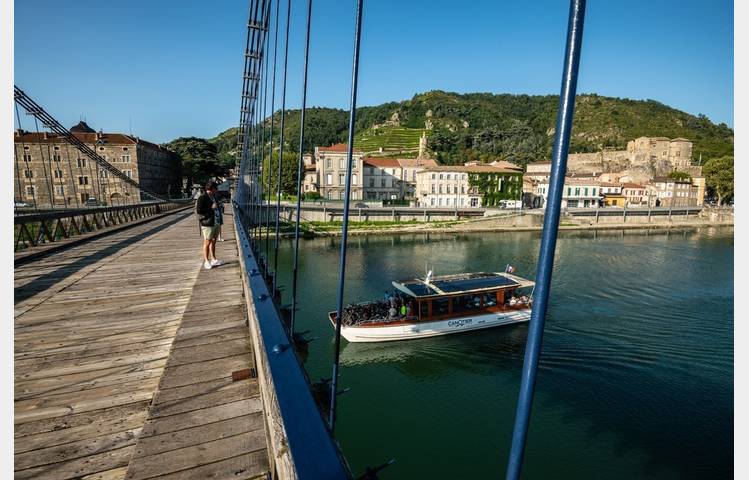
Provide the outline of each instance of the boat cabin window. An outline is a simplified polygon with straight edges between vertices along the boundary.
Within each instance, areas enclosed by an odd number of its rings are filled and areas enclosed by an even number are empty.
[[[453,297],[452,302],[452,309],[453,313],[467,312],[469,311],[476,310],[481,308],[481,299],[479,295],[464,295],[457,297]]]
[[[492,307],[497,305],[497,303],[496,292],[491,292],[489,293],[484,293],[482,296],[483,306],[486,307]]]
[[[424,318],[429,316],[429,301],[421,301],[420,303],[419,301],[420,309],[420,318]]]
[[[432,300],[432,316],[440,316],[449,314],[449,308],[450,298],[442,298],[438,299]]]

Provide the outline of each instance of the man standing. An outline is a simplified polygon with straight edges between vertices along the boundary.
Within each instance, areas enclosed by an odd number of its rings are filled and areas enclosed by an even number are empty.
[[[216,220],[216,212],[218,209],[218,203],[214,196],[217,190],[217,184],[213,181],[208,181],[205,186],[205,192],[198,197],[195,206],[195,211],[198,216],[203,240],[203,245],[202,249],[204,261],[204,269],[210,269],[213,267],[222,265],[222,262],[216,258],[215,251],[216,241],[219,226]]]

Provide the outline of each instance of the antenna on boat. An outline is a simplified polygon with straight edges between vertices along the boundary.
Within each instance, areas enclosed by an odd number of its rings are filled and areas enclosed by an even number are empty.
[[[430,269],[427,274],[425,279],[425,283],[429,284],[431,282],[432,276],[432,272]]]

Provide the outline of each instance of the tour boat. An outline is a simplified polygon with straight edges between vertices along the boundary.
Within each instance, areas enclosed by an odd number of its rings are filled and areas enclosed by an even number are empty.
[[[507,272],[478,272],[433,277],[430,271],[424,279],[412,279],[391,282],[396,291],[386,299],[349,305],[344,308],[341,335],[350,342],[375,342],[414,339],[476,330],[529,321],[532,304],[532,290],[527,294],[521,294],[526,289],[532,288],[536,283]],[[335,328],[337,312],[329,312],[329,317]]]

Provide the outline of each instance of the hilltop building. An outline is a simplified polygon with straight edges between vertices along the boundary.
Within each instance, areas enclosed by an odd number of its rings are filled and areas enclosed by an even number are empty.
[[[314,160],[318,190],[322,197],[329,200],[343,200],[345,196],[345,177],[347,169],[347,144],[340,143],[327,147],[315,147]],[[363,153],[354,147],[352,157],[351,199],[359,200],[364,198],[362,173],[363,169]]]
[[[17,130],[14,136],[15,165],[14,174],[14,196],[18,200],[39,205],[82,206],[88,199],[96,199],[100,205],[113,205],[130,201],[137,194],[133,187],[125,188],[120,180],[115,179],[59,136],[46,132],[32,132]],[[180,157],[166,148],[131,135],[97,132],[82,121],[69,130],[77,139],[89,146],[112,165],[137,182],[144,188],[163,196],[178,195],[181,191],[182,185]],[[151,199],[143,194],[136,201]]]

